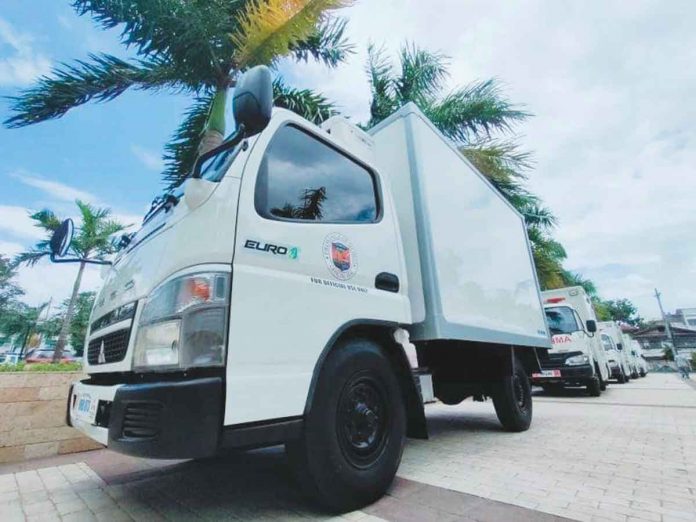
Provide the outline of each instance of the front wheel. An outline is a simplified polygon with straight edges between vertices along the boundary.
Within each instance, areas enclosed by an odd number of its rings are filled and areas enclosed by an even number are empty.
[[[599,369],[600,368],[596,366],[596,370],[599,381],[600,391],[605,391],[607,388],[607,383],[603,378],[601,373]]]
[[[592,397],[598,397],[601,395],[601,391],[600,378],[594,376],[587,385],[586,387],[588,395]]]
[[[519,432],[527,430],[531,424],[533,411],[532,406],[531,384],[520,360],[515,356],[513,375],[504,378],[495,385],[492,395],[495,410],[498,418],[506,431]]]
[[[304,490],[333,512],[344,512],[358,509],[377,500],[385,493],[394,478],[401,459],[406,435],[406,414],[399,383],[389,359],[378,345],[368,339],[347,339],[334,348],[325,361],[318,380],[310,410],[305,419],[302,437],[286,445],[288,455]]]

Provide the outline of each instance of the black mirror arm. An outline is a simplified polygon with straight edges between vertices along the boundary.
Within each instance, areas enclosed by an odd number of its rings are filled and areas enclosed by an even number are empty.
[[[87,264],[106,265],[110,265],[114,264],[110,261],[104,260],[94,260],[78,258],[58,259],[54,254],[50,254],[50,258],[51,262],[56,263],[74,263],[81,262]]]
[[[245,136],[245,127],[243,124],[239,124],[233,135],[228,139],[213,149],[199,156],[195,162],[193,172],[191,176],[193,178],[201,178],[201,166],[209,159],[224,151],[236,146]]]

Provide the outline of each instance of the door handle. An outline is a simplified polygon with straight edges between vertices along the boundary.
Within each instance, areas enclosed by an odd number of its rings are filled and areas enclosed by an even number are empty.
[[[400,287],[399,280],[398,276],[394,274],[386,272],[381,272],[376,276],[375,281],[375,287],[378,289],[396,293],[398,292]]]

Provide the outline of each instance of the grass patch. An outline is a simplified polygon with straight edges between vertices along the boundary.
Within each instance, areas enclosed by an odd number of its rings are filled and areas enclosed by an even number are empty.
[[[0,364],[0,372],[20,372],[25,371],[48,372],[63,372],[80,371],[82,368],[82,364],[78,362],[64,363],[45,363],[27,364],[23,362],[16,364]]]

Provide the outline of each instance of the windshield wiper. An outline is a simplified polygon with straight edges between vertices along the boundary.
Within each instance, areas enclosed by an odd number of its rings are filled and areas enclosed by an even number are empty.
[[[168,211],[179,203],[180,197],[175,195],[172,193],[168,193],[155,197],[152,202],[150,208],[143,219],[143,225],[147,222],[163,208]]]

